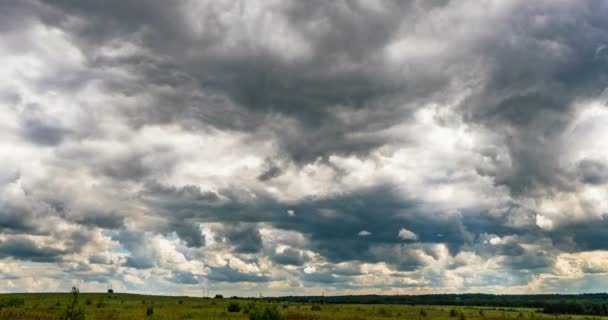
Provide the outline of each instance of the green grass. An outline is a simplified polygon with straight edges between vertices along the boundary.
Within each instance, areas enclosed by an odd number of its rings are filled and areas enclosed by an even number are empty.
[[[358,320],[375,319],[379,320],[398,319],[427,320],[570,320],[578,319],[583,320],[601,319],[597,317],[563,315],[559,316],[543,314],[534,309],[518,308],[464,307],[438,306],[382,305],[332,304],[314,304],[321,308],[312,308],[313,304],[296,303],[286,303],[274,302],[286,320]],[[129,294],[81,293],[79,299],[79,304],[85,310],[86,319],[146,319],[150,320],[155,319],[224,319],[228,320],[249,319],[245,305],[254,302],[250,300],[208,299],[188,297],[150,296]],[[12,297],[24,299],[25,305],[18,307],[3,308],[0,312],[0,320],[9,319],[55,319],[70,300],[70,294],[52,293],[38,294],[0,294],[0,300]],[[240,312],[228,312],[227,308],[230,302],[237,302],[242,308]],[[147,317],[146,312],[148,307],[153,305],[153,314]],[[263,304],[268,302],[257,301],[256,304]],[[455,308],[455,313],[450,311]]]

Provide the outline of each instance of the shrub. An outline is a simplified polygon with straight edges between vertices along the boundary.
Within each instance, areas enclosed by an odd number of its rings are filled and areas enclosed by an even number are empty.
[[[227,308],[227,311],[230,312],[240,312],[241,310],[241,308],[239,304],[235,302],[230,302]]]
[[[312,305],[311,307],[311,311],[321,311],[321,307],[318,305]]]
[[[153,305],[148,305],[146,308],[146,316],[150,316],[154,314],[154,309]]]
[[[458,315],[458,311],[456,309],[452,308],[450,311],[449,316],[452,317],[456,317]]]
[[[217,299],[223,299],[223,295],[219,294],[216,294],[214,298]]]
[[[105,306],[105,303],[103,299],[101,299],[97,302],[96,306],[97,308],[101,308]]]
[[[85,301],[86,306],[87,305],[91,305],[92,303],[91,299],[89,298],[88,297]]]
[[[266,305],[263,307],[255,305],[249,312],[249,320],[282,320],[284,319],[282,315],[276,306],[277,305]]]
[[[72,296],[72,300],[66,305],[66,309],[59,315],[59,320],[84,320],[85,316],[83,311],[80,307],[78,301],[79,294],[79,290],[74,286],[71,291]]]
[[[179,304],[183,304],[183,300],[179,300],[178,303]]]

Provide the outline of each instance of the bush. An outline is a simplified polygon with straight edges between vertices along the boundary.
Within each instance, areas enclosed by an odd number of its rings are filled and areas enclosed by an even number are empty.
[[[101,299],[97,302],[96,306],[97,308],[101,308],[105,306],[105,303],[103,299]]]
[[[422,309],[420,311],[420,316],[424,318],[428,315],[427,314],[426,310]]]
[[[80,307],[78,301],[79,294],[79,290],[74,286],[71,291],[72,296],[72,300],[68,303],[65,310],[59,315],[59,320],[84,320],[85,316],[83,311]]]
[[[276,306],[277,305],[265,305],[264,307],[256,306],[249,311],[249,320],[282,320],[284,319],[282,315]]]
[[[154,309],[153,305],[148,305],[146,308],[146,316],[150,316],[154,314]]]
[[[312,305],[311,307],[311,311],[321,311],[321,307],[318,305]]]
[[[179,300],[178,303],[179,304],[183,304],[183,300]]]
[[[450,311],[449,316],[452,317],[456,317],[458,315],[458,311],[456,309],[452,308]]]
[[[223,295],[219,294],[216,294],[214,298],[217,299],[223,299]]]
[[[91,305],[92,303],[91,299],[89,298],[88,297],[85,301],[86,306],[87,305]]]
[[[227,311],[230,312],[240,312],[241,310],[241,308],[239,304],[235,302],[230,302],[227,308]]]

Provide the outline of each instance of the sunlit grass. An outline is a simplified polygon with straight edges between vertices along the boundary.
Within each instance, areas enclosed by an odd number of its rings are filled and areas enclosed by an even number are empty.
[[[430,320],[533,320],[580,319],[584,320],[599,319],[601,317],[576,316],[568,315],[558,316],[544,314],[535,309],[516,308],[468,307],[433,306],[332,304],[315,304],[272,302],[278,309],[286,320],[336,320],[395,319]],[[224,319],[228,320],[249,319],[247,306],[253,303],[266,305],[270,302],[238,299],[207,299],[188,297],[149,296],[126,294],[104,294],[82,293],[79,299],[81,307],[85,310],[86,319]],[[0,309],[0,319],[56,319],[71,298],[69,294],[52,294],[20,294],[0,295],[0,299],[23,298],[25,302],[23,306]],[[228,312],[229,303],[240,305],[241,310],[237,312]],[[153,310],[152,315],[147,315],[147,311],[151,306]]]

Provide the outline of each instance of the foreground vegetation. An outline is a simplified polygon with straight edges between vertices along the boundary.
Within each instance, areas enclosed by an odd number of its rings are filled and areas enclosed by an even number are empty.
[[[210,299],[187,297],[150,296],[127,294],[81,293],[75,291],[71,293],[29,294],[0,294],[0,320],[9,319],[51,319],[55,320],[128,319],[170,319],[275,320],[358,320],[374,319],[379,320],[402,319],[425,320],[581,320],[598,320],[602,318],[579,315],[561,315],[544,313],[543,309],[529,308],[475,306],[376,304],[340,304],[317,300],[310,302],[303,298],[298,301],[294,299]]]

